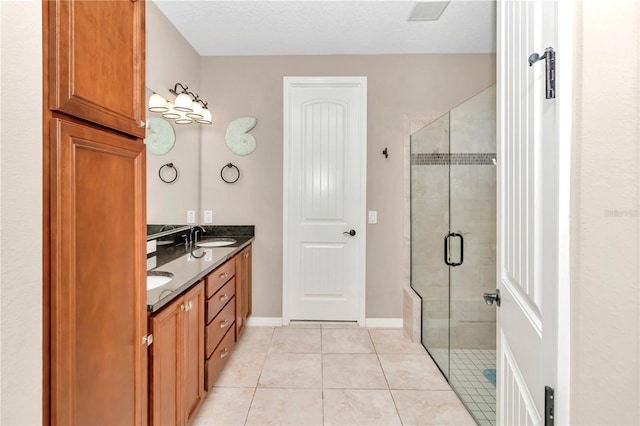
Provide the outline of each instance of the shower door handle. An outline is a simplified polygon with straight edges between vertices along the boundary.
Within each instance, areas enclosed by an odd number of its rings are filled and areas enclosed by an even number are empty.
[[[464,244],[463,235],[458,233],[450,233],[445,236],[444,241],[444,262],[449,266],[453,267],[462,265],[464,258]],[[459,262],[451,262],[449,259],[449,239],[452,237],[460,237],[460,257]]]

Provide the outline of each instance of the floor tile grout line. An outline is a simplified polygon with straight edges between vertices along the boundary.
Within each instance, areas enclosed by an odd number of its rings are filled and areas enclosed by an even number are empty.
[[[271,344],[273,340],[273,336],[275,333],[275,328],[273,328],[269,341],[265,355],[260,372],[258,376],[252,397],[245,418],[244,425],[246,426],[257,391],[259,385],[260,379],[264,370],[264,367],[270,350]]]
[[[374,347],[375,353],[382,372],[384,378],[387,385],[387,391],[389,394],[393,403],[396,414],[399,421],[402,426],[403,422],[398,408],[392,391],[391,390],[390,384],[383,366],[377,349],[373,341],[373,337],[371,336],[371,332],[368,328],[369,335],[369,339],[370,338]]]

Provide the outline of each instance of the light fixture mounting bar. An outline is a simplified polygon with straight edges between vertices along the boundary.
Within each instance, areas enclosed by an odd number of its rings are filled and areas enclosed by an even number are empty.
[[[170,88],[169,92],[176,96],[183,93],[187,94],[192,98],[193,102],[199,102],[203,108],[207,108],[208,103],[200,98],[198,94],[188,91],[189,87],[179,82],[175,84],[174,89]]]

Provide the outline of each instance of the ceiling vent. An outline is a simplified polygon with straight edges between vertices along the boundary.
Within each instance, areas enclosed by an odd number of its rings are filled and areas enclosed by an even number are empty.
[[[434,21],[438,20],[448,5],[450,1],[417,1],[407,21]]]

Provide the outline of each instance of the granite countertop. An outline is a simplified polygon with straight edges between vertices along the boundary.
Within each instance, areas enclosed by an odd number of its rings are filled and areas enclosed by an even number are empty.
[[[147,311],[153,313],[157,312],[191,287],[227,260],[234,256],[254,240],[254,236],[232,236],[237,241],[232,245],[221,247],[203,248],[181,245],[174,247],[170,256],[166,257],[166,263],[159,262],[159,266],[147,272],[169,272],[173,274],[172,280],[166,284],[147,291]],[[203,243],[208,238],[202,238]]]

